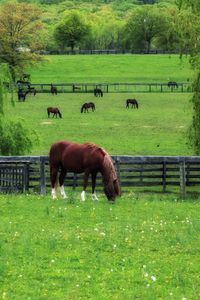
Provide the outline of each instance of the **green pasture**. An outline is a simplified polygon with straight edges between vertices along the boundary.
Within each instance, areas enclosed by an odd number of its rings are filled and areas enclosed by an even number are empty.
[[[132,83],[165,83],[169,81],[186,82],[191,80],[193,76],[193,73],[189,64],[189,58],[183,57],[181,61],[178,55],[63,55],[56,56],[44,56],[44,61],[33,68],[26,71],[31,74],[31,82],[34,83],[97,83],[121,83],[125,82]]]
[[[133,94],[129,93],[117,94],[112,93],[104,94],[104,98],[96,98],[91,94],[59,94],[55,96],[48,94],[37,94],[36,97],[28,95],[25,102],[15,102],[15,107],[6,106],[5,109],[12,119],[22,118],[28,128],[35,131],[39,137],[39,142],[35,142],[31,153],[27,153],[27,155],[47,155],[51,144],[59,140],[69,140],[80,143],[90,141],[98,144],[106,149],[111,155],[190,155],[194,154],[187,144],[187,132],[192,116],[191,94],[180,94],[176,93],[160,94]],[[48,106],[57,107],[62,111],[63,119],[50,118],[48,119],[46,110]],[[96,112],[82,113],[79,112],[83,103],[92,101],[96,104]],[[139,103],[139,109],[125,108],[125,103],[126,99],[135,96]]]
[[[0,258],[0,299],[13,300],[89,300],[105,300],[109,299],[116,300],[126,299],[155,300],[198,299],[200,290],[199,263],[199,239],[200,221],[199,216],[200,202],[190,199],[182,201],[171,195],[141,195],[129,194],[122,197],[113,205],[109,204],[101,194],[99,202],[92,202],[89,194],[86,203],[80,203],[78,193],[70,193],[68,201],[59,200],[54,202],[47,196],[43,197],[30,195],[24,196],[10,195],[0,196],[1,205]]]

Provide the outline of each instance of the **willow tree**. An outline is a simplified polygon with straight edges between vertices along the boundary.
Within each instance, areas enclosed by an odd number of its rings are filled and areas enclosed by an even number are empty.
[[[12,89],[12,78],[10,74],[8,65],[1,63],[0,66],[0,155],[21,155],[26,153],[30,151],[32,147],[32,138],[37,138],[35,134],[31,136],[31,134],[26,128],[26,127],[21,120],[15,120],[14,122],[6,112],[6,108],[5,110],[4,107],[10,105],[14,106],[13,96]]]
[[[23,73],[23,71],[26,66],[39,59],[39,56],[34,51],[40,48],[42,39],[40,39],[40,35],[42,26],[41,19],[41,13],[40,9],[36,6],[31,4],[25,3],[9,2],[1,5],[0,8],[0,62],[7,63],[14,82],[18,73]]]
[[[177,0],[178,5],[179,3],[180,12],[183,16],[187,16],[187,21],[186,23],[182,20],[181,32],[182,36],[180,42],[187,45],[190,55],[190,60],[191,64],[195,71],[196,77],[193,85],[194,89],[194,93],[192,98],[193,110],[193,116],[192,121],[189,132],[189,138],[195,152],[195,154],[200,155],[200,17],[200,4],[199,0]]]

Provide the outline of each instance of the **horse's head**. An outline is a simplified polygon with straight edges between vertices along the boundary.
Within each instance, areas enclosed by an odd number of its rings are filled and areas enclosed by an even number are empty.
[[[115,199],[116,197],[121,195],[121,192],[119,182],[117,178],[113,180],[111,180],[107,183],[109,184],[104,185],[104,192],[106,196],[109,201],[115,201]]]
[[[105,157],[104,155],[103,169],[102,173],[104,186],[104,192],[106,196],[109,201],[114,201],[116,197],[121,195],[121,191],[120,187],[119,182],[115,168],[112,161],[111,157],[106,153]]]

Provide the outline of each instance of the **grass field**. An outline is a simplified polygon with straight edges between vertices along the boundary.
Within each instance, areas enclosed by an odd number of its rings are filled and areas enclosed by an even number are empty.
[[[65,55],[61,56],[45,56],[46,61],[34,68],[26,71],[31,74],[31,82],[34,83],[104,83],[106,82],[111,83],[115,82],[119,83],[128,82],[133,82],[137,83],[144,82],[150,83],[152,82],[165,83],[169,81],[186,82],[192,78],[193,74],[188,61],[188,58],[184,57],[181,61],[178,55],[100,55]]]
[[[154,300],[158,299],[167,300],[199,299],[199,288],[200,284],[199,269],[199,237],[200,221],[199,216],[200,202],[189,199],[181,201],[174,196],[143,195],[128,194],[117,201],[115,205],[110,205],[102,195],[101,201],[93,203],[90,198],[83,204],[78,201],[79,196],[75,192],[70,194],[70,200],[66,201],[60,200],[53,202],[49,197],[31,196],[0,196],[1,206],[0,257],[0,298],[11,300],[81,300],[127,299]]]
[[[130,191],[117,200],[114,205],[109,204],[103,195],[99,194],[100,202],[93,202],[88,192],[86,202],[80,204],[78,191],[73,191],[68,188],[68,200],[51,201],[50,196],[28,195],[0,195],[0,300],[125,300],[191,300],[200,298],[199,253],[200,224],[199,213],[200,204],[199,199],[187,198],[183,201],[175,194],[141,193]],[[79,142],[92,141],[104,147],[110,154],[149,155],[193,155],[192,151],[187,144],[186,133],[192,117],[190,94],[134,94],[130,93],[122,94],[104,94],[103,99],[97,99],[91,94],[60,94],[56,96],[49,94],[39,94],[35,96],[28,96],[25,102],[16,102],[15,107],[5,106],[5,112],[13,119],[22,118],[30,130],[35,130],[41,141],[35,143],[31,153],[26,155],[47,155],[51,144],[61,139]],[[56,83],[67,82],[165,82],[170,80],[185,81],[192,76],[187,60],[179,61],[177,56],[128,56],[68,56],[50,57],[51,61],[31,71],[32,82]],[[47,106],[58,106],[63,114],[63,119],[48,119],[46,110]],[[80,109],[83,102],[95,102],[97,111],[81,114]],[[125,109],[125,99],[132,97],[138,99],[139,109]]]
[[[26,102],[17,102],[14,108],[7,107],[7,110],[12,118],[21,118],[25,120],[28,128],[36,131],[40,138],[40,142],[35,144],[32,150],[31,154],[36,155],[47,155],[51,144],[59,140],[69,140],[77,142],[81,142],[92,141],[103,147],[113,155],[123,155],[127,154],[132,155],[192,155],[192,149],[188,149],[186,134],[191,118],[191,111],[190,94],[128,94],[105,94],[103,98],[96,98],[91,94],[60,94],[56,96],[49,94],[38,94],[35,96],[28,96]],[[55,106],[59,107],[63,115],[63,119],[48,119],[46,109],[49,106]],[[83,103],[93,101],[96,103],[96,112],[80,113],[80,109]],[[130,97],[136,97],[139,102],[139,109],[125,109],[125,100]]]

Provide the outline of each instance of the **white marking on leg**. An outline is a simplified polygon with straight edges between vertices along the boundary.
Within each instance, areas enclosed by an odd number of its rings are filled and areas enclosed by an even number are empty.
[[[53,200],[57,199],[56,193],[56,189],[54,188],[53,187],[51,192],[52,198]]]
[[[63,184],[60,188],[61,195],[64,200],[65,198],[66,200],[67,196],[64,189],[64,185]]]
[[[92,196],[92,200],[94,201],[98,201],[99,200],[97,196],[96,197],[96,193],[93,193]]]
[[[82,191],[81,194],[81,201],[85,201],[85,191]]]

